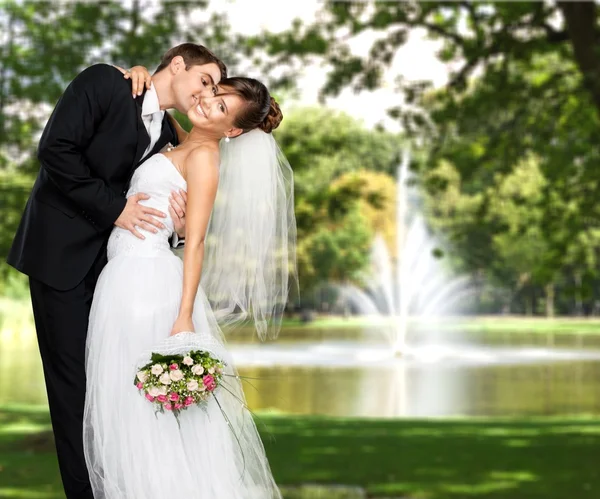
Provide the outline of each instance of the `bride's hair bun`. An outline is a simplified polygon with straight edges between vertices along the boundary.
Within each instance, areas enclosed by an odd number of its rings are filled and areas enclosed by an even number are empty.
[[[270,99],[270,107],[269,111],[267,115],[263,121],[258,127],[267,133],[270,133],[279,126],[283,118],[282,112],[278,104],[272,96]]]
[[[235,117],[234,122],[234,126],[241,129],[245,133],[258,128],[267,133],[271,133],[274,129],[278,127],[283,118],[282,113],[278,104],[271,96],[266,86],[256,79],[243,77],[234,77],[221,80],[219,87],[224,88],[227,92],[231,92],[241,97],[245,104]]]

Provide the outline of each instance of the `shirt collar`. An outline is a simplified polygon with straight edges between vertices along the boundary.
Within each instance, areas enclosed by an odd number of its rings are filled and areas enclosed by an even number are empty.
[[[161,112],[160,106],[157,94],[153,84],[151,84],[151,88],[146,91],[144,97],[141,116],[148,116],[148,117],[157,112]]]

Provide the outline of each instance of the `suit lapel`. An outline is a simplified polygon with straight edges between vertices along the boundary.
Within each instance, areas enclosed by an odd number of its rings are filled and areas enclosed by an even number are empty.
[[[138,165],[144,152],[150,143],[150,138],[147,131],[141,116],[142,112],[142,105],[145,94],[145,90],[143,94],[135,99],[137,116],[137,130],[138,138],[136,150],[132,167],[134,170]]]

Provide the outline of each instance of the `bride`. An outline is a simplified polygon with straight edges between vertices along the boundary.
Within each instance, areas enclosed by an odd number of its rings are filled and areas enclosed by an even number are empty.
[[[263,84],[250,78],[231,78],[223,80],[187,112],[193,128],[181,145],[150,157],[134,172],[128,197],[143,191],[151,196],[145,203],[166,213],[169,203],[169,193],[174,189],[187,190],[186,234],[183,262],[170,251],[169,238],[173,231],[173,219],[167,218],[164,229],[155,233],[147,231],[143,240],[135,237],[130,231],[114,227],[108,243],[108,262],[99,279],[92,304],[86,348],[87,387],[84,420],[85,455],[95,499],[156,499],[175,495],[199,499],[261,499],[280,498],[257,429],[245,404],[242,388],[219,326],[251,316],[262,339],[281,315],[287,297],[289,268],[293,267],[295,235],[291,170],[270,133],[283,119],[279,107]],[[178,422],[172,414],[155,414],[153,406],[140,395],[132,382],[140,359],[162,341],[186,337],[185,332],[194,332],[211,346],[226,364],[227,386],[203,406],[182,411]]]

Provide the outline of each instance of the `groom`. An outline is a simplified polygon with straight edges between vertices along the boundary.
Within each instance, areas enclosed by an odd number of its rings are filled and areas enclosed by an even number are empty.
[[[145,195],[125,197],[132,174],[145,158],[161,150],[168,142],[177,143],[176,133],[163,110],[173,108],[185,113],[196,103],[200,94],[226,76],[226,67],[216,56],[203,46],[186,43],[168,50],[153,77],[151,89],[132,100],[131,85],[115,67],[100,64],[87,68],[72,81],[58,102],[42,134],[38,150],[41,167],[28,201],[8,257],[8,263],[29,277],[32,304],[63,485],[68,499],[93,499],[83,453],[82,426],[85,395],[85,347],[89,313],[96,281],[106,261],[106,245],[113,225],[129,230],[139,237],[143,237],[143,231],[162,227],[161,218],[167,215],[138,203]],[[172,208],[182,212],[174,203]],[[183,228],[179,220],[178,232]]]

